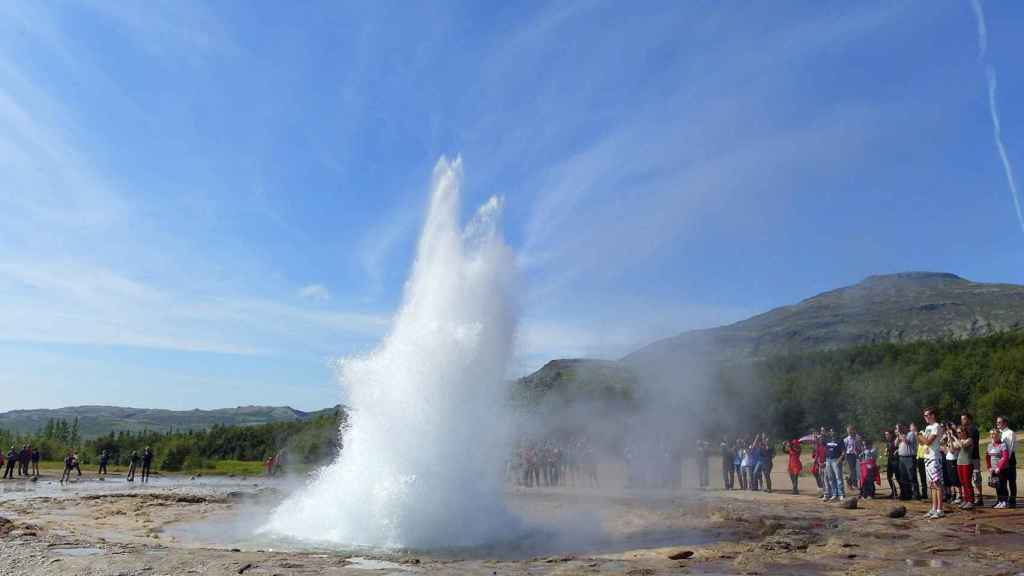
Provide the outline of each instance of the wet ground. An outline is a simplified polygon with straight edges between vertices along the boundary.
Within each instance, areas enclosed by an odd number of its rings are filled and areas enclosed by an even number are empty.
[[[1024,571],[1024,510],[989,510],[953,513],[941,520],[922,520],[926,504],[911,502],[905,518],[888,518],[894,503],[888,500],[859,501],[857,509],[849,510],[805,496],[743,492],[602,492],[564,489],[509,489],[508,504],[531,528],[495,546],[468,550],[392,551],[315,546],[253,534],[266,512],[299,482],[225,478],[160,477],[148,485],[130,485],[115,477],[102,482],[88,475],[64,487],[46,476],[37,482],[20,481],[0,483],[0,575],[15,574],[345,574],[349,575],[433,573],[452,574],[623,574],[635,576],[678,573],[707,574],[1016,574]]]

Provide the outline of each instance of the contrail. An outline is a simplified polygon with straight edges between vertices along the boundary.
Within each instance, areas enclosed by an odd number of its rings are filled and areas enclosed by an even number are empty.
[[[988,80],[989,105],[993,126],[995,144],[1001,158],[1019,222],[1024,232],[1024,219],[1014,177],[1013,169],[1005,149],[1001,134],[1001,126],[996,102],[997,80],[995,69],[991,65],[986,68]]]
[[[978,61],[982,61],[986,55],[987,49],[987,29],[983,11],[980,0],[971,0],[971,4],[976,17],[979,43]]]
[[[1005,171],[1008,185],[1022,231],[1024,231],[1024,219],[1014,176],[1013,168],[1008,156],[1002,139],[1000,119],[997,104],[997,76],[994,67],[990,64],[985,66],[988,85],[989,107],[992,121],[994,141]],[[983,61],[987,53],[987,30],[984,14],[980,0],[971,0],[971,4],[977,20],[977,27],[979,47],[978,58],[979,62]]]

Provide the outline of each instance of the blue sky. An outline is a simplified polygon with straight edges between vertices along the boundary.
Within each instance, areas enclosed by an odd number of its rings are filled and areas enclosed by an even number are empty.
[[[1024,164],[1024,4],[983,1],[983,37],[970,2],[746,3],[711,2],[366,3],[138,2],[0,2],[0,410],[96,403],[187,409],[270,403],[317,409],[343,399],[329,363],[336,357],[368,351],[386,331],[411,263],[433,165],[441,155],[463,156],[466,215],[492,194],[504,196],[506,237],[520,257],[525,289],[515,374],[562,356],[618,357],[657,337],[732,321],[879,273],[912,270],[947,270],[975,280],[1024,283],[1023,233],[994,136],[987,70],[994,72],[1002,144],[1010,166]]]

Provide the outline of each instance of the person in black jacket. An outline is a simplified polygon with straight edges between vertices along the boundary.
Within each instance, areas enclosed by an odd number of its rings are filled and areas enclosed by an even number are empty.
[[[150,475],[150,471],[153,458],[153,454],[150,448],[147,446],[144,450],[142,458],[142,476],[141,481],[144,483],[148,482]]]

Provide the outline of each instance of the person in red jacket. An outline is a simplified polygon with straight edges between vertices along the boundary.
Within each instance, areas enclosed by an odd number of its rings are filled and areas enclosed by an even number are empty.
[[[793,439],[783,444],[783,450],[789,455],[788,464],[788,471],[792,485],[792,494],[799,494],[798,484],[799,476],[802,471],[802,463],[800,458],[801,452],[800,439]]]

